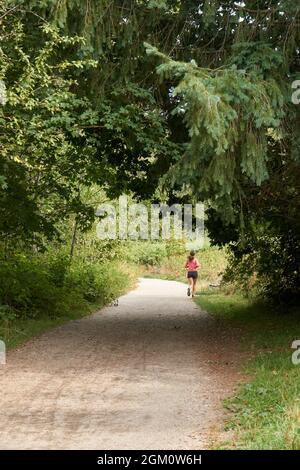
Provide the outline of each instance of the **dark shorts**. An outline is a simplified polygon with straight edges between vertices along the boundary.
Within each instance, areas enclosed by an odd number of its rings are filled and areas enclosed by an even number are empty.
[[[187,276],[187,278],[191,278],[196,279],[198,278],[198,272],[196,271],[188,271]]]

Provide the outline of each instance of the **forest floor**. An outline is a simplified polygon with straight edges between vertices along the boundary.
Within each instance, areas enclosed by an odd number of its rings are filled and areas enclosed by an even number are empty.
[[[8,352],[7,364],[0,367],[1,392],[0,397],[0,449],[199,449],[208,448],[224,434],[223,425],[226,413],[222,404],[224,399],[234,393],[235,386],[243,380],[241,373],[244,356],[239,347],[239,328],[226,328],[198,307],[186,294],[186,286],[180,282],[152,279],[142,279],[137,289],[120,298],[118,307],[107,307],[88,317],[70,322],[33,339],[22,346]],[[230,438],[229,433],[223,437]]]

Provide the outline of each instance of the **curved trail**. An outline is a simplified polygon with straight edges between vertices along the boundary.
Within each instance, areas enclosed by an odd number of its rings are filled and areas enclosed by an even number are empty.
[[[138,289],[120,298],[119,307],[107,307],[93,315],[67,324],[42,335],[8,354],[7,365],[0,367],[0,449],[206,449],[223,418],[222,399],[231,392],[239,377],[236,371],[238,352],[233,340],[235,332],[229,334],[216,325],[209,315],[199,309],[192,300],[186,297],[186,286],[178,282],[157,280],[141,279]]]

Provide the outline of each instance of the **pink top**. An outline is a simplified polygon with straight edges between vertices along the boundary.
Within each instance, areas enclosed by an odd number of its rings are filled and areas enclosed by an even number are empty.
[[[189,271],[197,271],[197,270],[200,266],[200,265],[197,259],[195,257],[194,259],[190,261],[189,258],[187,261],[185,266],[188,270]]]

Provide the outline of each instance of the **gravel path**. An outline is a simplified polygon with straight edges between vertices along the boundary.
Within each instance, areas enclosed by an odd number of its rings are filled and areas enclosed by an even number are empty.
[[[78,321],[74,321],[40,336],[8,354],[6,366],[0,366],[0,449],[206,449],[221,425],[224,413],[221,402],[224,397],[233,392],[233,387],[240,378],[236,371],[239,354],[234,339],[236,332],[225,332],[206,313],[201,311],[192,300],[186,297],[186,287],[179,282],[147,279],[141,279],[138,289],[120,298],[118,307],[107,307],[95,314]]]

